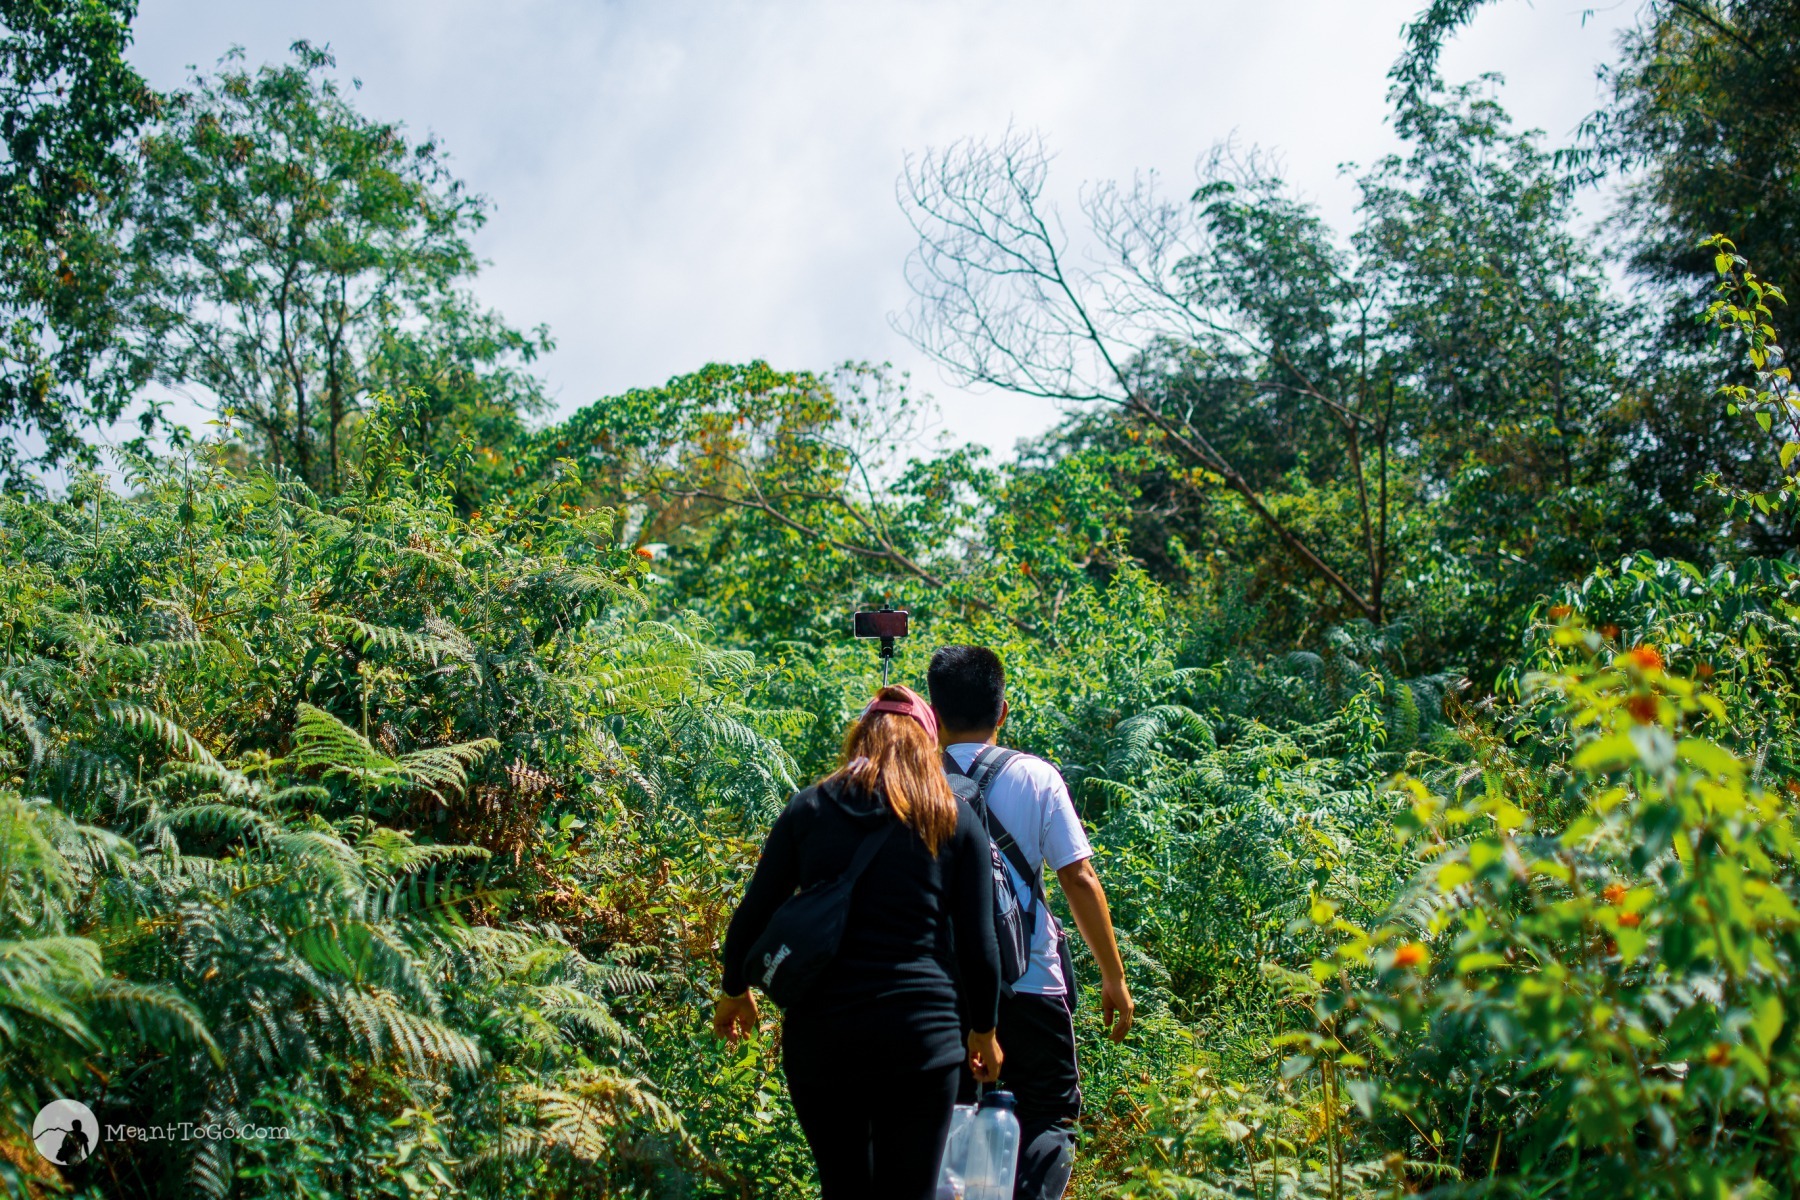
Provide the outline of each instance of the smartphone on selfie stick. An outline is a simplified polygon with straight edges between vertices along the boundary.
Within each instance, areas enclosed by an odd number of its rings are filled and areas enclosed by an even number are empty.
[[[897,639],[909,636],[909,611],[885,607],[879,610],[866,610],[855,612],[853,619],[853,636],[859,639],[880,639],[879,655],[882,669],[882,687],[888,686],[890,661],[895,655]]]

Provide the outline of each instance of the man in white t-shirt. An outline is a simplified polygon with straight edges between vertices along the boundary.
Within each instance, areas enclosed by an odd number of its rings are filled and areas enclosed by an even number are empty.
[[[1014,1200],[1056,1200],[1065,1190],[1073,1164],[1074,1128],[1082,1106],[1072,1020],[1073,981],[1065,978],[1060,926],[1043,906],[1042,873],[1046,864],[1054,871],[1070,911],[1101,975],[1101,1021],[1115,1043],[1124,1040],[1134,1012],[1103,888],[1090,862],[1093,852],[1059,770],[1033,755],[1013,752],[985,781],[981,797],[994,824],[993,836],[1010,835],[1020,854],[1006,856],[1007,869],[1021,908],[1037,911],[1028,967],[1001,1002],[998,1037],[1004,1056],[1000,1084],[1016,1096],[1023,1140]],[[944,750],[963,773],[994,759],[997,736],[1007,717],[1003,667],[995,652],[980,646],[946,646],[935,652],[928,671],[928,684]],[[1019,856],[1037,875],[1037,888],[1013,860]]]

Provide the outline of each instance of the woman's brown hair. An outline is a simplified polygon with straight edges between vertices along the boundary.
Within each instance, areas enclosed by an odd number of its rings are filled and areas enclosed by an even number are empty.
[[[851,726],[844,743],[842,765],[831,777],[882,797],[895,816],[917,833],[933,856],[954,833],[958,808],[942,766],[938,746],[921,721],[902,711],[867,711]],[[899,705],[924,704],[909,688],[889,687],[881,689],[875,700]]]

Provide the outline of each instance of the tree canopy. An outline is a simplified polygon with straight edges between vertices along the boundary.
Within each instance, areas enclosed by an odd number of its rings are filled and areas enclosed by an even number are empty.
[[[29,0],[0,8],[0,340],[0,484],[28,487],[33,466],[97,461],[87,438],[123,414],[142,378],[121,370],[112,351],[120,328],[115,203],[128,183],[129,165],[120,143],[156,110],[155,95],[124,59],[136,0]]]

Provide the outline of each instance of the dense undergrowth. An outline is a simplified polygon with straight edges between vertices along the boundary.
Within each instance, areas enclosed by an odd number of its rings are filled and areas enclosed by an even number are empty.
[[[781,706],[783,696],[832,689],[840,711],[858,698],[872,666],[863,656],[777,670],[714,642],[698,622],[657,618],[645,561],[616,544],[606,513],[568,510],[552,488],[471,520],[454,515],[429,471],[385,459],[372,439],[359,489],[325,505],[299,485],[221,469],[212,458],[143,466],[128,497],[90,476],[61,504],[11,503],[1,515],[6,635],[8,1094],[16,1130],[51,1093],[82,1094],[106,1124],[288,1125],[305,1146],[142,1143],[94,1159],[93,1187],[152,1190],[161,1176],[189,1177],[210,1193],[356,1195],[366,1176],[408,1193],[561,1191],[590,1185],[758,1195],[799,1184],[808,1171],[764,1043],[736,1059],[700,1038],[721,926],[762,829],[803,770],[781,741],[843,716]],[[1182,666],[1181,632],[1147,619],[1158,589],[1131,575],[1095,591],[1078,646],[1018,679],[1019,737],[1065,762],[1100,841],[1146,1015],[1131,1048],[1090,1051],[1095,1122],[1126,1120],[1204,1028],[1223,1030],[1248,1069],[1280,1022],[1255,963],[1304,964],[1308,942],[1290,932],[1310,890],[1356,900],[1394,886],[1397,862],[1369,839],[1387,806],[1376,785],[1420,731],[1418,705],[1397,709],[1349,671],[1340,714],[1315,725],[1267,724],[1229,670]],[[1303,661],[1270,687],[1316,687],[1328,663]],[[44,1175],[15,1140],[13,1169]]]
[[[114,1143],[71,1178],[78,1191],[152,1194],[176,1178],[214,1195],[801,1195],[809,1172],[766,1037],[733,1054],[702,1036],[721,929],[764,827],[795,782],[824,768],[834,736],[875,675],[861,647],[781,641],[762,654],[727,648],[699,616],[675,614],[655,557],[620,544],[610,511],[566,504],[574,478],[459,516],[445,478],[393,436],[384,409],[364,427],[354,488],[329,501],[266,471],[229,469],[224,448],[137,466],[128,493],[87,475],[62,502],[7,501],[0,515],[5,848],[5,1089],[14,1130],[51,1094],[83,1095],[105,1124],[284,1125],[297,1140]],[[1405,677],[1398,631],[1350,624],[1309,653],[1208,660],[1216,630],[1127,566],[1066,596],[1053,645],[1000,610],[920,613],[921,643],[968,638],[996,643],[1014,664],[1015,741],[1062,763],[1097,842],[1142,1015],[1124,1048],[1083,1032],[1088,1110],[1079,1187],[1134,1196],[1357,1195],[1546,1182],[1559,1194],[1726,1194],[1790,1186],[1796,909],[1791,812],[1795,568],[1776,560],[1701,570],[1640,555],[1543,601],[1508,697],[1476,700],[1453,674]],[[14,1186],[56,1188],[17,1133],[5,1151]]]
[[[1742,226],[1785,278],[1791,102],[1764,61],[1800,45],[1794,4],[1648,5],[1596,128],[1624,139],[1557,154],[1509,125],[1493,84],[1444,87],[1435,55],[1480,0],[1428,4],[1393,75],[1398,154],[1360,175],[1358,225],[1340,237],[1255,154],[1213,153],[1187,202],[1104,183],[1086,192],[1087,266],[1044,196],[1050,151],[1029,137],[955,145],[908,162],[901,197],[918,235],[910,335],[962,379],[1068,402],[1066,418],[1009,462],[934,439],[932,409],[892,369],[852,363],[826,374],[723,363],[597,402],[554,424],[532,358],[551,343],[473,302],[470,235],[486,215],[427,141],[361,115],[322,48],[252,71],[234,54],[182,92],[153,97],[120,58],[134,8],[123,0],[57,1],[0,12],[0,76],[86,86],[0,89],[10,132],[0,208],[0,404],[76,471],[47,489],[0,433],[0,1185],[22,1196],[787,1199],[810,1194],[811,1164],[784,1095],[777,1022],[734,1050],[706,1036],[721,934],[769,823],[793,788],[825,771],[880,669],[844,632],[850,610],[892,600],[914,616],[896,673],[917,686],[935,644],[985,642],[1008,664],[1011,743],[1059,763],[1095,842],[1139,1015],[1124,1046],[1100,1037],[1090,970],[1078,1014],[1086,1103],[1074,1195],[1140,1198],[1769,1197],[1800,1194],[1799,566],[1794,559],[1800,408],[1775,330],[1781,298],[1713,228]],[[220,420],[99,474],[76,425],[117,416],[148,380],[210,388]],[[1669,286],[1641,304],[1610,288],[1606,256],[1574,231],[1577,189],[1609,164],[1641,168],[1625,216],[1638,266]],[[33,1117],[53,1097],[84,1100],[107,1130],[187,1128],[184,1136],[107,1134],[86,1163],[58,1172],[32,1146]]]
[[[592,1186],[760,1195],[799,1184],[808,1171],[764,1043],[735,1058],[700,1038],[719,934],[759,833],[803,771],[781,742],[842,716],[780,705],[784,695],[830,688],[847,708],[871,674],[864,657],[776,669],[720,648],[702,624],[656,617],[646,562],[617,544],[605,513],[567,509],[553,487],[471,520],[454,515],[431,472],[384,458],[375,421],[358,489],[329,504],[268,474],[224,471],[212,456],[142,467],[129,497],[90,476],[63,503],[11,503],[1,515],[6,640],[8,1095],[15,1130],[54,1092],[85,1096],[105,1124],[287,1125],[304,1145],[140,1143],[95,1158],[88,1179],[97,1190],[155,1190],[155,1179],[186,1176],[210,1194],[356,1195],[368,1177],[406,1193],[552,1194]],[[1250,1046],[1275,1028],[1253,963],[1304,960],[1305,943],[1287,932],[1310,888],[1354,898],[1395,864],[1367,847],[1390,725],[1417,737],[1417,707],[1392,714],[1351,677],[1343,716],[1278,729],[1231,700],[1231,672],[1182,666],[1179,631],[1151,635],[1156,586],[1128,576],[1093,594],[1088,638],[1019,680],[1020,737],[1065,761],[1095,825],[1148,1012],[1132,1048],[1095,1052],[1090,1066],[1096,1121],[1119,1120],[1208,1022]],[[48,1179],[17,1140],[8,1154],[14,1170]],[[1065,671],[1086,695],[1052,690]]]

